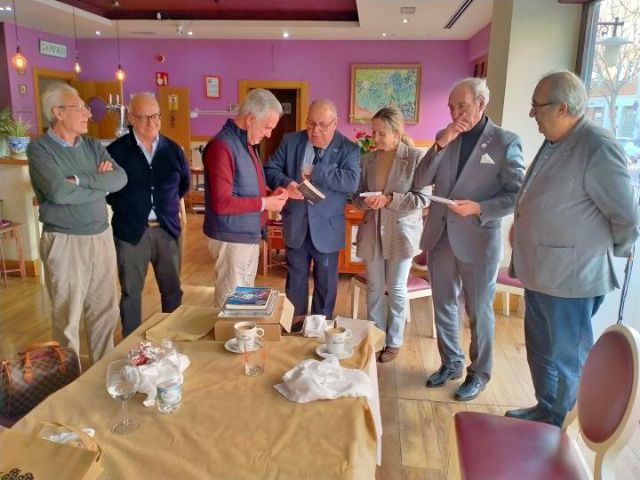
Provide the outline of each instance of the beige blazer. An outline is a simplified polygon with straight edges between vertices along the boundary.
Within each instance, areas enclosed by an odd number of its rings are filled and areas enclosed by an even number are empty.
[[[380,235],[382,255],[384,259],[398,259],[411,258],[419,253],[419,242],[423,229],[422,209],[428,205],[427,188],[417,189],[413,183],[415,170],[424,154],[421,150],[400,143],[382,193],[393,195],[392,201],[383,209],[375,210],[368,208],[359,193],[375,190],[376,170],[375,166],[379,153],[375,151],[364,156],[361,161],[362,172],[360,186],[355,195],[355,205],[365,211],[364,219],[358,230],[357,239],[357,256],[366,261],[374,258],[377,243]]]

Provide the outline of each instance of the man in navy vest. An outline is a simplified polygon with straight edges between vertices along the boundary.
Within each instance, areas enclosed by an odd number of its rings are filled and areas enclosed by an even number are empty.
[[[214,261],[214,308],[222,308],[229,294],[233,292],[236,286],[253,286],[259,259],[259,247],[262,231],[266,227],[267,211],[279,212],[288,198],[286,190],[278,189],[268,196],[261,160],[256,147],[265,137],[269,137],[282,115],[282,106],[271,92],[261,89],[254,89],[246,97],[236,118],[227,120],[220,132],[207,144],[203,157],[205,172],[205,217],[203,230],[208,239],[208,247]]]
[[[113,211],[112,222],[121,290],[120,309],[123,337],[127,336],[141,324],[141,298],[149,262],[153,265],[154,272],[161,296],[162,312],[171,312],[181,305],[182,293],[180,279],[180,246],[181,224],[179,215],[181,199],[189,189],[189,167],[181,146],[159,133],[161,127],[160,108],[153,93],[139,93],[132,96],[128,109],[128,120],[132,127],[130,132],[112,143],[107,149],[111,155],[126,172],[129,181],[123,189],[108,196],[107,200]]]
[[[311,259],[314,265],[314,290],[311,309],[311,314],[320,314],[332,319],[336,300],[338,279],[338,256],[340,249],[344,247],[345,229],[344,207],[348,196],[358,188],[360,177],[359,147],[335,130],[337,126],[337,109],[331,100],[316,100],[309,107],[305,131],[294,132],[285,136],[277,151],[271,156],[265,167],[267,183],[271,188],[286,187],[290,200],[283,210],[283,226],[288,271],[286,283],[286,294],[294,306],[294,331],[301,329],[308,302],[308,281]],[[305,178],[326,195],[326,199],[314,204],[305,201],[297,187]]]

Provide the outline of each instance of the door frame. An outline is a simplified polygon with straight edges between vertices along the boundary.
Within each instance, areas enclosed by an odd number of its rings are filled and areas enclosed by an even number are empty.
[[[38,132],[42,132],[43,121],[43,117],[40,91],[39,86],[41,77],[51,78],[60,80],[65,83],[73,82],[77,79],[74,71],[66,71],[46,68],[38,67],[33,67],[33,87],[37,124]]]
[[[296,118],[297,130],[302,130],[306,129],[306,122],[308,107],[308,81],[302,81],[266,80],[239,80],[238,91],[239,103],[242,103],[249,91],[256,88],[271,89],[284,89],[296,91],[296,101],[297,105],[296,112]]]

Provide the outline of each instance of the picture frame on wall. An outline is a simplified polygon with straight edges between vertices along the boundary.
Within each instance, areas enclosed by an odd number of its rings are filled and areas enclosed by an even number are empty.
[[[417,124],[419,120],[421,75],[422,65],[418,64],[351,64],[350,119],[351,123],[367,123],[379,109],[388,106],[395,106],[402,111],[406,124]]]
[[[205,75],[205,96],[208,98],[220,98],[221,94],[221,77],[218,75]]]

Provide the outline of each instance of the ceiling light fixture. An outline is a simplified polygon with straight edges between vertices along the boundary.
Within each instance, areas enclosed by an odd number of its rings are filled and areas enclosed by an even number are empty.
[[[289,38],[290,35],[289,32],[285,31],[282,33],[282,37],[285,38]]]
[[[27,60],[21,52],[18,32],[17,15],[15,4],[15,0],[12,0],[13,6],[14,25],[15,29],[16,41],[16,53],[13,57],[11,61],[12,66],[14,67],[19,74],[24,74],[26,68],[28,64]]]
[[[77,32],[76,25],[75,4],[73,7],[72,5],[73,19],[74,44],[75,54],[75,58],[74,67],[73,67],[76,74],[79,74],[82,70],[80,65],[77,44]]]
[[[120,51],[119,28],[119,24],[117,20],[116,21],[116,27],[117,45],[117,49],[118,67],[115,73],[115,77],[118,81],[122,82],[124,81],[126,77],[126,73],[123,69],[121,65],[120,56]]]
[[[408,18],[403,18],[402,21],[403,24],[407,24],[409,22]]]
[[[95,32],[96,37],[97,36],[101,36],[101,31],[97,30]]]
[[[188,30],[187,35],[192,36],[193,36],[193,31],[189,31]]]
[[[387,35],[386,31],[385,33],[384,31],[382,34],[383,37],[386,37]]]

